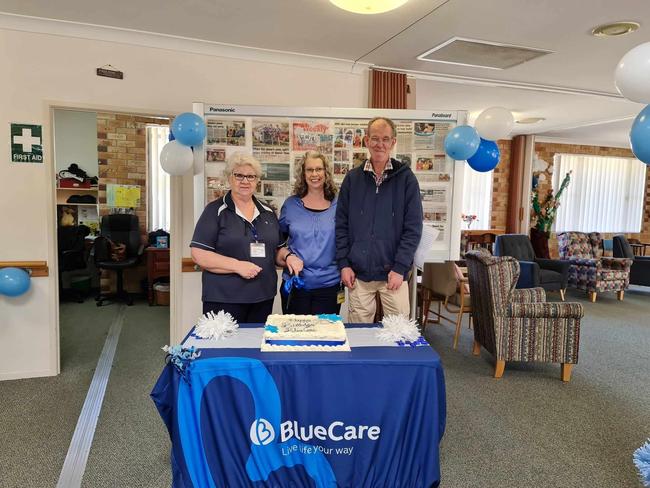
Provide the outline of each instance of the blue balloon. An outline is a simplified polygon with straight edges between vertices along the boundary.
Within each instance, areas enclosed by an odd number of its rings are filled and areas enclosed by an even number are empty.
[[[455,160],[466,160],[475,154],[479,146],[481,139],[477,132],[473,127],[466,125],[458,126],[451,130],[445,138],[444,143],[445,153]]]
[[[481,138],[478,150],[476,152],[473,156],[467,159],[467,162],[472,169],[479,172],[487,172],[493,170],[499,162],[500,157],[500,153],[496,142],[487,140]]]
[[[169,135],[168,138],[168,142],[170,142],[176,139],[175,138],[173,131],[170,129]]]
[[[8,267],[0,269],[0,293],[11,297],[15,297],[24,294],[30,287],[30,275],[23,269],[12,267]]]
[[[172,131],[176,140],[180,143],[186,146],[193,146],[200,145],[203,141],[206,135],[206,128],[204,120],[196,114],[188,112],[179,115],[175,118],[172,124]]]
[[[641,161],[650,166],[650,105],[648,105],[638,114],[633,123],[630,133],[630,141],[632,150],[635,156]]]

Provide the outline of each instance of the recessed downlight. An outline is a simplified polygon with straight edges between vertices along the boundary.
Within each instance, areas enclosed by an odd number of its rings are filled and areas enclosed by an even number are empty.
[[[591,34],[597,37],[611,37],[624,35],[636,31],[640,27],[639,23],[631,21],[620,21],[601,25],[592,29]]]
[[[528,117],[530,118],[525,118],[515,121],[519,124],[533,124],[546,120],[544,117]]]

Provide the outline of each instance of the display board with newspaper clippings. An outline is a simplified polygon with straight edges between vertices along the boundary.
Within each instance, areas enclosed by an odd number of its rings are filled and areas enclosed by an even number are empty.
[[[193,111],[205,118],[207,129],[205,144],[201,149],[203,156],[203,185],[194,189],[199,199],[195,204],[195,213],[199,214],[206,204],[222,196],[228,189],[227,179],[223,174],[227,158],[234,152],[244,151],[253,155],[262,165],[262,177],[256,189],[256,197],[278,212],[287,197],[293,194],[294,168],[307,150],[321,151],[332,163],[334,181],[340,185],[348,171],[365,162],[369,155],[364,140],[369,119],[379,116],[391,118],[396,124],[396,143],[392,156],[410,167],[419,181],[424,217],[423,224],[436,230],[435,238],[424,261],[439,261],[458,258],[460,227],[460,208],[464,162],[455,162],[446,156],[444,149],[444,138],[452,128],[465,122],[466,112],[444,111],[273,107],[215,105],[196,103]]]

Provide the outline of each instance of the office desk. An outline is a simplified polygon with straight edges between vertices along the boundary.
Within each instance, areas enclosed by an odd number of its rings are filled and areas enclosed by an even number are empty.
[[[313,353],[263,353],[259,351],[263,328],[254,324],[241,324],[237,336],[221,341],[207,341],[188,336],[183,344],[199,346],[202,356],[190,362],[183,376],[173,364],[166,365],[151,395],[169,431],[172,443],[171,464],[174,487],[340,487],[359,488],[382,487],[438,487],[440,476],[438,446],[444,432],[446,415],[444,375],[438,354],[430,347],[402,347],[378,342],[368,324],[347,326],[352,352]]]
[[[169,248],[163,248],[147,247],[145,248],[148,288],[148,299],[149,305],[153,305],[154,301],[153,286],[156,279],[165,277],[169,277],[170,263],[169,265],[170,259]]]

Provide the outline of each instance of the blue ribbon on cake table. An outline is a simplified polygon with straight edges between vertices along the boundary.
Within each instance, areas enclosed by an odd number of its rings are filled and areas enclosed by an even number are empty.
[[[424,339],[425,338],[421,336],[415,341],[396,341],[396,344],[401,347],[412,347],[425,346],[429,346],[428,342]]]
[[[315,341],[303,340],[299,341],[295,340],[283,340],[267,339],[266,342],[267,344],[281,346],[338,346],[343,345],[346,341]]]
[[[286,295],[290,295],[292,288],[301,289],[305,288],[305,284],[303,279],[296,275],[294,275],[284,282],[283,289]]]

